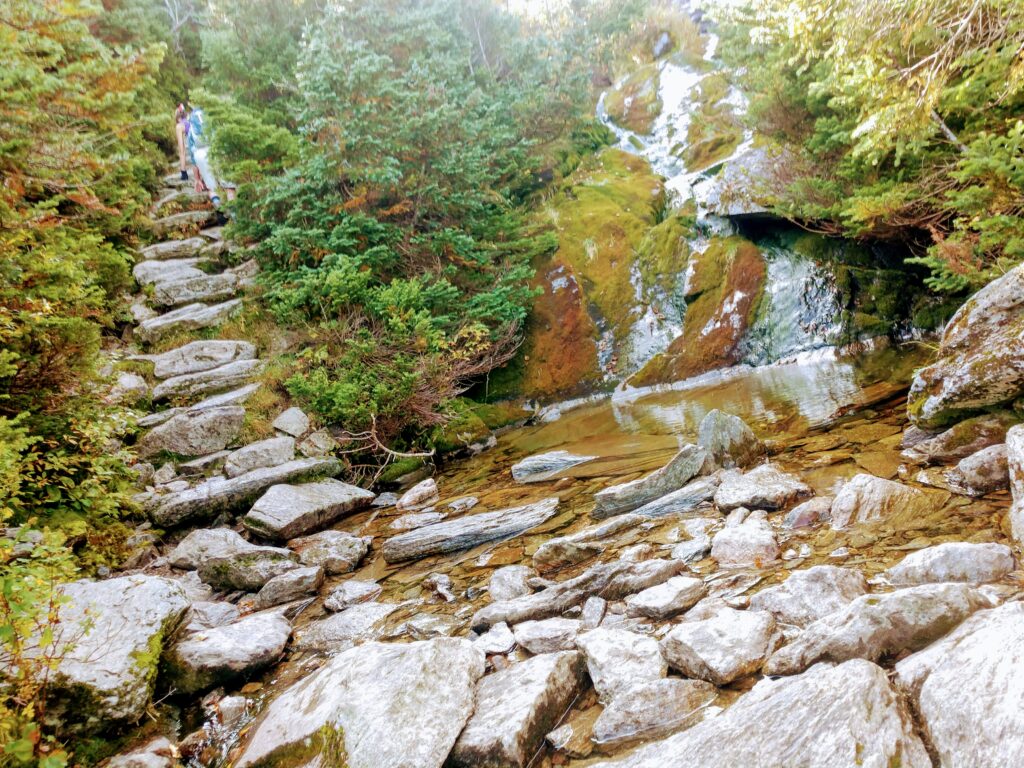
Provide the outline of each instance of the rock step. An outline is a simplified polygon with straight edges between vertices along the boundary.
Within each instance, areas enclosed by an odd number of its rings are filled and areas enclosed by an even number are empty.
[[[184,239],[164,241],[137,249],[144,260],[165,260],[192,257],[198,255],[199,251],[208,245],[208,241],[204,238],[198,236]]]
[[[172,397],[201,395],[235,388],[247,383],[262,370],[263,362],[255,359],[241,359],[208,370],[171,377],[163,381],[153,389],[152,397],[155,403]],[[226,304],[239,304],[238,299]]]
[[[179,347],[160,354],[131,356],[128,360],[139,361],[148,361],[154,364],[154,375],[158,378],[163,379],[210,370],[235,361],[256,359],[256,346],[248,342],[239,340],[201,340],[187,343]]]
[[[171,281],[161,281],[154,284],[152,304],[157,307],[172,307],[199,302],[218,301],[235,297],[239,290],[239,279],[235,274],[228,272],[217,274],[205,274],[201,276],[191,276]]]
[[[154,234],[159,237],[169,233],[195,227],[206,227],[216,221],[216,211],[212,209],[205,209],[196,211],[188,211],[161,218],[152,222],[151,227]]]
[[[240,299],[233,299],[228,301],[213,305],[201,303],[193,303],[141,323],[136,327],[136,335],[143,342],[152,343],[170,334],[182,331],[197,330],[218,325],[227,319],[240,308],[242,303]]]
[[[222,450],[239,438],[245,418],[245,408],[235,405],[228,405],[191,412],[179,413],[142,436],[136,445],[136,451],[141,456],[146,457],[165,451],[184,456],[201,456]]]
[[[150,414],[140,419],[137,423],[139,427],[147,428],[156,426],[181,413],[191,413],[221,406],[244,403],[261,385],[255,382],[233,390],[212,396],[186,408],[174,408]]]
[[[133,268],[132,274],[138,284],[143,286],[195,277],[201,277],[208,274],[198,267],[210,263],[209,259],[202,257],[192,257],[190,258],[155,260],[148,260],[137,263]]]

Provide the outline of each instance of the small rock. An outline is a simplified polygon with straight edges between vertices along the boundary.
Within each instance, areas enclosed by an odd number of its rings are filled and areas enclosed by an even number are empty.
[[[449,503],[448,506],[454,513],[460,513],[468,511],[477,505],[480,501],[475,497],[469,496],[457,499]]]
[[[581,630],[581,623],[577,620],[557,617],[543,620],[522,622],[514,626],[513,631],[516,643],[533,654],[543,654],[575,649],[577,636]]]
[[[543,482],[579,464],[594,460],[597,457],[576,455],[564,450],[559,450],[529,457],[515,464],[511,469],[513,479],[521,483]]]
[[[456,597],[453,591],[454,587],[452,580],[448,575],[436,573],[431,573],[422,581],[422,588],[433,598],[431,602],[443,602],[447,603],[454,602]]]
[[[222,602],[202,601],[192,603],[183,632],[188,634],[231,624],[239,620],[241,616],[239,608],[232,603]]]
[[[388,526],[389,530],[403,531],[412,530],[444,520],[448,515],[445,513],[434,511],[423,512],[407,514],[400,517],[391,522]]]
[[[774,653],[765,666],[765,674],[795,674],[820,661],[842,662],[856,657],[872,661],[903,651],[916,651],[953,629],[972,613],[990,605],[987,599],[975,589],[964,584],[928,584],[879,595],[865,595],[854,600],[838,611],[829,614],[809,625],[793,642]]]
[[[754,509],[774,510],[784,508],[798,499],[812,494],[811,488],[792,475],[788,474],[771,464],[763,464],[744,474],[736,472],[726,473],[714,495],[714,502],[719,509],[726,512],[739,507]]]
[[[487,656],[508,654],[514,649],[516,642],[513,631],[503,622],[494,626],[473,641],[474,646],[483,652]]]
[[[999,580],[1013,571],[1015,566],[1012,550],[1006,545],[992,543],[988,544],[960,542],[948,542],[925,548],[909,554],[898,564],[887,571],[886,575],[891,583],[905,585],[946,582],[967,582],[977,584]]]
[[[323,581],[323,569],[317,566],[294,569],[273,578],[261,588],[255,599],[255,610],[262,610],[300,599],[310,594],[315,594],[318,590]]]
[[[225,590],[257,591],[273,578],[291,570],[298,568],[297,557],[294,553],[286,549],[271,547],[255,547],[243,551],[209,557],[200,563],[197,570],[201,579],[215,588]]]
[[[1009,515],[1011,534],[1017,542],[1024,542],[1024,425],[1012,427],[1006,434],[1006,441],[1012,500]]]
[[[398,495],[392,492],[383,492],[374,501],[371,506],[375,508],[382,508],[396,505],[399,499]]]
[[[743,420],[733,415],[714,409],[705,416],[698,427],[698,444],[705,449],[715,464],[726,468],[748,466],[765,454],[765,447]]]
[[[751,515],[740,525],[724,528],[715,535],[712,541],[711,555],[721,567],[730,568],[754,567],[761,568],[777,560],[780,553],[780,548],[774,532],[769,524],[765,519]]]
[[[118,403],[133,404],[149,395],[149,387],[146,381],[141,375],[123,372],[118,374],[117,379],[106,399],[110,403]]]
[[[451,616],[435,614],[420,614],[405,622],[400,629],[415,639],[422,640],[438,637],[446,637],[454,635],[462,629],[463,622],[456,618]]]
[[[656,640],[626,630],[598,628],[580,635],[577,639],[577,645],[586,657],[588,670],[595,689],[603,703],[609,702],[619,693],[639,681],[661,679],[667,675],[667,665]]]
[[[525,768],[542,744],[545,735],[558,721],[582,690],[585,677],[583,659],[578,652],[563,652],[535,657],[484,678],[479,684],[475,711],[460,736],[447,762],[453,768],[475,768],[482,765]]]
[[[298,449],[301,454],[308,457],[319,457],[328,455],[334,452],[338,445],[327,429],[321,429],[312,433],[299,444]]]
[[[195,693],[262,669],[280,658],[291,634],[291,625],[280,612],[270,611],[249,616],[234,624],[193,633],[174,645],[164,657],[165,671],[170,685],[179,693]]]
[[[272,424],[273,428],[298,439],[310,431],[311,425],[309,418],[302,410],[296,407],[291,407],[278,416]]]
[[[659,738],[692,726],[701,720],[706,706],[716,698],[718,692],[713,685],[701,680],[682,680],[674,678],[638,682],[619,692],[605,708],[594,725],[593,740],[602,750],[613,751],[640,742]]]
[[[371,492],[331,478],[316,482],[311,482],[299,485],[274,485],[254,504],[242,521],[247,528],[260,535],[279,540],[293,538],[327,526],[343,515],[369,506],[375,495]]]
[[[433,478],[427,478],[406,491],[397,501],[396,506],[399,510],[404,511],[418,510],[437,502],[439,494],[436,482]]]
[[[230,453],[225,460],[224,472],[227,477],[232,478],[258,468],[277,466],[293,460],[295,452],[295,442],[293,437],[284,436],[264,440],[252,443]]]
[[[350,572],[359,564],[368,551],[368,544],[364,539],[342,531],[329,530],[289,541],[287,546],[298,554],[300,563],[309,566],[321,566],[327,574],[334,575]]]
[[[536,575],[532,568],[521,565],[512,565],[497,569],[491,576],[488,587],[488,591],[492,601],[496,602],[508,600],[530,594],[534,591],[529,587],[529,580]]]
[[[153,480],[156,485],[165,485],[173,481],[177,475],[174,465],[168,462],[164,464],[154,473]]]
[[[861,572],[851,569],[823,565],[792,572],[783,584],[760,591],[750,598],[750,609],[770,612],[778,622],[803,628],[825,616],[841,609],[857,598],[867,593],[867,583]]]
[[[789,529],[797,529],[810,527],[820,522],[829,520],[831,516],[831,509],[834,497],[830,496],[818,496],[797,505],[784,517],[783,526]]]
[[[675,576],[662,584],[651,587],[640,592],[626,597],[626,615],[633,617],[646,617],[659,620],[664,620],[689,609],[708,593],[701,579],[684,576]]]
[[[771,614],[761,611],[739,611],[725,606],[710,618],[682,623],[673,628],[661,642],[661,650],[669,665],[688,677],[704,680],[720,686],[758,672],[771,650],[771,646],[776,624]]]
[[[711,552],[712,540],[708,532],[718,521],[711,518],[697,518],[682,521],[681,528],[690,536],[689,540],[677,544],[671,551],[671,558],[688,564],[697,562],[707,556]]]
[[[607,609],[607,601],[597,596],[590,596],[584,603],[581,615],[581,630],[588,630],[597,628],[601,623]]]
[[[384,633],[386,619],[400,606],[373,602],[367,602],[355,605],[321,620],[312,622],[295,633],[294,647],[298,650],[317,651],[335,653],[346,650],[362,642],[377,639]]]
[[[1009,488],[1009,474],[1007,450],[1005,443],[985,448],[961,460],[951,474],[950,478],[952,482],[972,495],[981,495]]]
[[[226,527],[216,529],[197,529],[188,534],[167,556],[168,563],[173,567],[181,569],[194,570],[204,561],[212,557],[228,556],[259,548],[247,541],[234,531]]]
[[[178,750],[172,742],[165,737],[158,737],[148,742],[144,746],[113,758],[106,763],[106,768],[174,768],[178,763]]]
[[[377,583],[370,581],[349,580],[338,585],[329,593],[324,602],[324,608],[329,611],[339,612],[354,605],[376,599],[382,592],[382,587]]]
[[[541,572],[550,571],[591,558],[602,552],[616,534],[632,529],[644,519],[635,515],[619,515],[619,516],[569,535],[557,537],[547,540],[538,547],[532,558],[534,567]]]

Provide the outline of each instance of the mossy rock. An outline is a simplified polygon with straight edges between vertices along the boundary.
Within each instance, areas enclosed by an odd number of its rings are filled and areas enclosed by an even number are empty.
[[[654,63],[638,69],[619,85],[607,92],[604,102],[606,113],[616,124],[640,134],[650,134],[655,120],[661,112],[663,106],[659,95],[660,83],[660,67]]]

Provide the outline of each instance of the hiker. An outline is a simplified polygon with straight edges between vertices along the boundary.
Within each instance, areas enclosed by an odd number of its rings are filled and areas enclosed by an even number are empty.
[[[186,139],[187,127],[187,113],[183,103],[179,103],[176,108],[175,115],[175,131],[178,149],[179,159],[180,178],[183,182],[188,180],[187,167]]]
[[[187,119],[187,129],[186,133],[188,150],[191,157],[195,172],[196,192],[207,191],[214,207],[219,207],[221,203],[219,192],[222,188],[229,200],[234,199],[234,185],[227,182],[219,181],[214,174],[209,159],[209,144],[205,117],[202,108],[190,105],[191,109]]]

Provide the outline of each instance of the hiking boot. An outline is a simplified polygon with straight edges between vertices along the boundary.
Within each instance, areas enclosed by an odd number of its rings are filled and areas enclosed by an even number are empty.
[[[180,173],[180,180],[183,181],[188,181],[188,177],[187,172],[186,170],[181,170]]]

